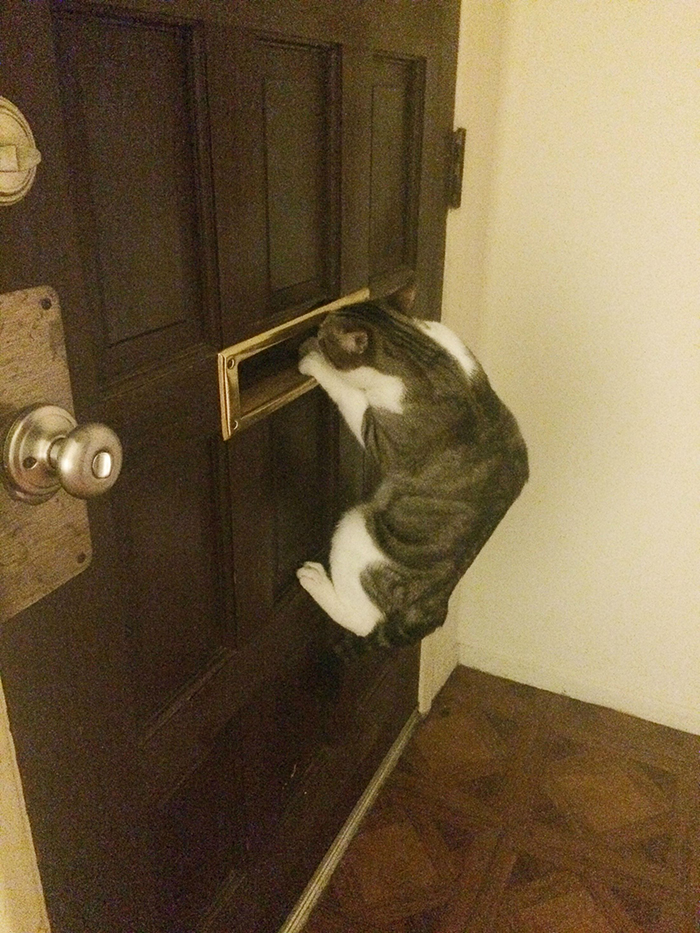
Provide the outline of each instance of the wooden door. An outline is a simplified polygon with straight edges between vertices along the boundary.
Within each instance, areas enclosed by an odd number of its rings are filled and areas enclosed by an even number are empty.
[[[276,930],[417,702],[417,649],[337,663],[332,648],[340,633],[295,583],[294,570],[304,559],[325,554],[334,520],[362,491],[361,461],[320,390],[310,392],[225,443],[221,440],[216,371],[216,351],[365,285],[381,292],[414,272],[420,283],[418,314],[439,315],[457,31],[457,3],[397,2],[196,2],[147,0],[83,3],[7,0],[0,15],[0,93],[18,105],[30,122],[43,157],[33,189],[23,201],[0,212],[0,293],[49,284],[59,294],[78,420],[101,420],[118,432],[124,448],[123,474],[110,494],[89,504],[94,557],[87,571],[6,623],[0,632],[0,666],[53,933],[177,933]],[[265,373],[253,365],[246,377],[253,382]],[[269,365],[287,365],[284,351]]]

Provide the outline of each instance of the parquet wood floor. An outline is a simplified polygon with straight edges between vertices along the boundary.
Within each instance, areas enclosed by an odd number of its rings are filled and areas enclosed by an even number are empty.
[[[351,844],[305,928],[305,933],[700,933],[700,825],[699,810],[700,738],[602,708],[460,667],[453,674],[424,721],[417,727],[402,757]]]

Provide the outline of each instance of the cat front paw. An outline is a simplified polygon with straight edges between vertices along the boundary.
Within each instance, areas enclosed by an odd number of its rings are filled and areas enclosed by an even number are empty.
[[[310,340],[305,342],[300,349],[300,357],[298,365],[299,372],[303,374],[315,377],[323,366],[324,360],[319,348],[318,342],[314,337]],[[307,352],[303,352],[306,347],[308,347]]]

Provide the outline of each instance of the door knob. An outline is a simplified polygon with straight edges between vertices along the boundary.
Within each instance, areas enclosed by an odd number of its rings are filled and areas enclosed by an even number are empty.
[[[51,405],[36,405],[22,411],[11,424],[5,434],[3,446],[3,471],[6,484],[13,497],[31,504],[39,504],[48,500],[61,488],[74,497],[85,499],[99,495],[111,488],[119,476],[122,462],[122,448],[117,435],[104,424],[91,423],[78,426],[74,418],[64,409]]]

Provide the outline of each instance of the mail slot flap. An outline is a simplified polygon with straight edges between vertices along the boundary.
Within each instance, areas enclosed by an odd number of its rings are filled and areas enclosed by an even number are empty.
[[[365,288],[305,313],[294,319],[223,350],[218,355],[218,367],[222,436],[227,441],[234,434],[294,400],[316,386],[316,380],[302,374],[297,370],[298,346],[321,322],[328,313],[340,307],[368,300],[370,289]]]

